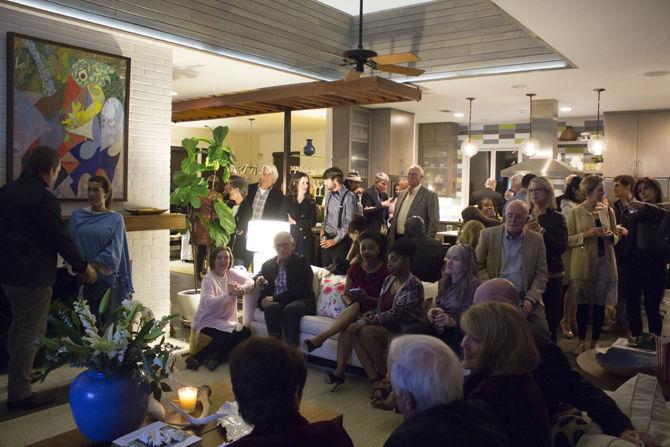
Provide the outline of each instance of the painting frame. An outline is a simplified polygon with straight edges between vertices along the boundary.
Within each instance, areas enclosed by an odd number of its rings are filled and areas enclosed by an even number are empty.
[[[7,32],[7,51],[6,182],[18,179],[22,155],[38,145],[45,144],[59,151],[61,158],[61,169],[53,192],[61,201],[87,201],[85,181],[89,176],[102,174],[109,178],[113,186],[115,200],[124,202],[128,200],[128,158],[131,58],[124,56],[13,32]],[[35,99],[39,92],[19,90],[17,79],[24,80],[31,75],[42,80],[44,98]],[[18,71],[16,54],[22,51],[30,52],[37,73]],[[47,63],[41,56],[40,49],[49,49]],[[69,61],[78,57],[77,66],[70,66]],[[80,71],[74,76],[67,75],[79,67]],[[42,127],[27,119],[35,117]],[[61,58],[54,63],[54,54]],[[52,94],[47,95],[47,86]]]

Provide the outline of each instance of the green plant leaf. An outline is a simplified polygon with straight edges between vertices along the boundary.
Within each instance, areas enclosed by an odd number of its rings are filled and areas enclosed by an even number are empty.
[[[108,306],[110,300],[111,294],[111,289],[107,289],[107,290],[103,296],[98,309],[98,315],[103,316]]]
[[[230,129],[226,126],[218,126],[213,131],[213,135],[215,143],[220,146],[227,135]]]
[[[190,205],[197,209],[201,207],[201,200],[199,196],[194,194],[195,195],[191,195],[190,200]]]
[[[49,315],[48,320],[55,328],[58,333],[70,338],[74,342],[78,344],[82,344],[82,339],[78,331],[59,320],[52,315]]]
[[[214,208],[220,224],[223,230],[229,235],[235,231],[236,225],[234,216],[233,216],[231,208],[226,205],[222,200],[218,200],[214,202]]]
[[[184,138],[182,141],[182,146],[186,151],[189,159],[195,157],[195,154],[197,150],[197,144],[198,142],[196,138]]]
[[[168,392],[172,391],[171,387],[166,383],[161,382],[160,385],[161,390],[164,392]]]
[[[178,187],[182,186],[186,186],[192,184],[195,176],[192,174],[188,174],[182,171],[178,171],[174,173],[173,178],[174,182]]]

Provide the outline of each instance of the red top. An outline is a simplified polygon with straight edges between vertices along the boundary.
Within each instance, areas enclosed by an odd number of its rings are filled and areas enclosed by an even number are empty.
[[[351,282],[351,288],[362,288],[370,298],[378,298],[384,281],[389,273],[386,265],[384,262],[374,273],[369,273],[365,272],[359,263],[353,263],[347,271],[347,275]],[[363,313],[375,309],[376,304],[372,303],[361,303],[361,313]]]
[[[391,293],[389,288],[386,292],[381,298],[381,302],[380,306],[381,308],[381,312],[384,312],[389,310],[392,308],[393,302],[395,295]]]

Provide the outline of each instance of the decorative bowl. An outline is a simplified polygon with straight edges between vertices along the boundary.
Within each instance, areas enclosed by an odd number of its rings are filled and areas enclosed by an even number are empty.
[[[129,213],[135,215],[159,215],[165,213],[168,209],[162,209],[151,207],[145,207],[143,208],[123,208]]]
[[[629,349],[623,349],[614,347],[610,347],[604,354],[600,352],[596,353],[596,360],[600,366],[609,373],[625,377],[631,377],[638,373],[654,373],[658,367],[655,354],[651,354],[639,352]]]

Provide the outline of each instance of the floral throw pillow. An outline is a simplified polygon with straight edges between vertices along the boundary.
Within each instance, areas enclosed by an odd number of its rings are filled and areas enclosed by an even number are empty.
[[[317,315],[337,318],[347,306],[345,304],[342,299],[342,295],[345,287],[345,276],[341,275],[332,275],[325,278],[321,281],[320,291],[317,304]]]

